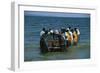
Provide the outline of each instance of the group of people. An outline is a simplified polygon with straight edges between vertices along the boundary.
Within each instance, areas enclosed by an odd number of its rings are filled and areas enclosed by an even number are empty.
[[[79,41],[80,31],[78,28],[73,28],[73,29],[70,27],[69,27],[65,29],[63,27],[61,30],[62,32],[61,33],[63,37],[66,41],[65,44],[66,42],[66,47],[68,47],[72,45],[77,45],[78,41]]]
[[[50,29],[46,30],[44,27],[40,33],[40,37],[41,36],[48,34],[51,34],[56,35],[54,34],[60,35],[64,38],[65,42],[67,48],[72,45],[77,45],[78,41],[79,41],[80,31],[78,28],[73,28],[73,29],[70,27],[66,28],[62,27],[60,30],[54,29],[56,30]]]

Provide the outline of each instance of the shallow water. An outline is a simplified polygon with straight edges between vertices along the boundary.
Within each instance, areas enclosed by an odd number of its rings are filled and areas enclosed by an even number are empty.
[[[77,46],[73,46],[69,48],[68,47],[68,51],[62,52],[49,52],[45,54],[40,54],[39,48],[38,50],[34,48],[34,50],[30,49],[29,48],[26,52],[25,50],[25,61],[38,61],[43,60],[41,61],[46,60],[62,60],[67,59],[65,60],[70,59],[86,59],[90,58],[90,47],[88,43],[86,44],[78,44]]]
[[[25,16],[24,23],[25,21],[24,30],[24,48],[25,46],[24,51],[24,60],[27,61],[34,61],[49,60],[55,60],[70,59],[83,59],[90,58],[90,18],[74,18],[58,17],[51,17],[35,16]],[[69,27],[70,25],[72,28],[76,27],[80,29],[81,35],[80,34],[80,39],[77,46],[73,46],[69,48],[68,52],[51,52],[44,55],[40,54],[40,48],[39,50],[40,44],[39,45],[40,37],[40,32],[42,29],[44,27],[48,29],[50,28],[55,29],[61,29],[61,27],[67,27],[65,28]]]

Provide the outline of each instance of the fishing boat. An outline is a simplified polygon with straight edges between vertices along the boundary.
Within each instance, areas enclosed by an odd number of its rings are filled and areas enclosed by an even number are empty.
[[[45,53],[55,51],[64,51],[65,49],[65,42],[64,44],[65,41],[63,37],[59,34],[46,34],[48,35],[43,35],[40,39],[40,47],[41,53]]]

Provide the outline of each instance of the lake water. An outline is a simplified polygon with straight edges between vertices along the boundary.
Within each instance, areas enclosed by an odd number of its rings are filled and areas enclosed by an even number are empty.
[[[24,24],[25,22],[24,27],[24,60],[27,61],[33,61],[44,60],[44,56],[40,54],[40,49],[39,51],[40,44],[39,46],[40,36],[40,32],[44,26],[47,29],[51,28],[52,29],[61,29],[61,27],[66,27],[66,28],[70,26],[71,28],[75,28],[76,27],[80,29],[80,39],[78,43],[81,44],[89,45],[88,46],[87,50],[89,51],[86,51],[85,49],[84,53],[85,53],[89,54],[87,56],[83,56],[83,52],[82,51],[81,52],[77,52],[80,54],[78,58],[80,59],[83,58],[89,58],[90,54],[90,50],[89,52],[90,48],[90,18],[79,18],[79,17],[77,18],[73,17],[75,18],[69,17],[71,18],[65,17],[56,17],[40,16],[25,16],[24,19]],[[71,59],[71,56],[70,58],[68,57],[69,58],[64,57],[66,58],[60,57],[58,58],[54,57],[53,60],[62,59],[62,58],[65,59]],[[85,46],[84,48],[86,49]],[[51,59],[50,57],[49,59]]]

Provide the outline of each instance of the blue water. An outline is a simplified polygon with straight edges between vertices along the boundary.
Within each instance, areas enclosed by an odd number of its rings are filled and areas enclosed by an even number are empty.
[[[77,18],[73,17],[75,18],[69,17],[71,18],[65,17],[49,17],[45,16],[47,17],[43,16],[45,17],[41,16],[25,16],[24,19],[24,24],[25,22],[24,27],[24,45],[25,43],[24,47],[25,47],[24,49],[26,50],[30,48],[34,50],[35,49],[33,48],[37,49],[39,48],[40,34],[40,32],[44,26],[46,29],[52,28],[50,29],[61,29],[61,27],[66,27],[66,28],[70,26],[71,28],[75,28],[76,27],[80,29],[80,34],[81,32],[80,37],[80,39],[78,43],[89,43],[90,41],[90,18],[79,18],[79,17]],[[28,50],[28,54],[25,50],[24,58],[26,59],[30,58],[29,59],[35,58],[30,56],[32,56],[32,55],[36,57],[37,57],[35,53],[35,51],[33,52],[31,51],[30,53]],[[35,60],[38,58],[34,59]]]
[[[58,17],[48,17],[34,16],[25,16],[25,28],[24,26],[25,30],[24,28],[25,34],[25,40],[24,38],[25,42],[26,43],[30,43],[30,42],[34,43],[34,44],[39,42],[40,38],[40,32],[42,29],[44,27],[48,29],[50,28],[55,29],[61,29],[61,27],[66,27],[66,28],[70,26],[73,28],[75,27],[79,28],[81,33],[80,38],[80,42],[85,42],[90,40],[90,19],[88,18],[72,18]]]

